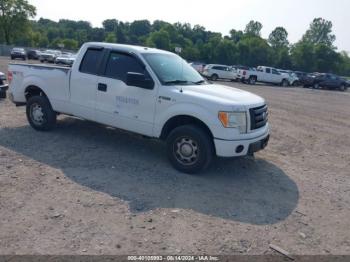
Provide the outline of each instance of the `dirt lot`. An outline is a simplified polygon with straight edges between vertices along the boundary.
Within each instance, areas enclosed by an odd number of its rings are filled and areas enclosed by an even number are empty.
[[[269,104],[272,135],[269,147],[254,158],[218,159],[203,176],[190,176],[178,173],[171,168],[165,156],[165,150],[162,143],[91,123],[66,117],[60,117],[57,129],[50,133],[39,133],[30,128],[26,120],[24,108],[17,108],[8,101],[0,101],[0,254],[217,254],[272,254],[268,244],[275,244],[294,254],[350,254],[350,93],[262,86],[248,86],[235,83],[223,83],[254,92],[266,98]],[[0,71],[5,71],[7,60],[0,59]]]

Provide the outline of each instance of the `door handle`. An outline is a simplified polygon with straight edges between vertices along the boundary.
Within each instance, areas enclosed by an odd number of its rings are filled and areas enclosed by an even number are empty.
[[[99,83],[98,86],[98,91],[105,92],[107,92],[107,84]]]

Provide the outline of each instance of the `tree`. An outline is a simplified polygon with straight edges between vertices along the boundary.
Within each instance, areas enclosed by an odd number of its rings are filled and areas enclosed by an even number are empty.
[[[62,41],[62,45],[63,44],[65,49],[74,50],[78,49],[78,43],[79,45],[78,41],[77,41],[73,39],[65,39]]]
[[[339,55],[340,62],[338,66],[338,71],[340,75],[349,76],[350,76],[350,58],[348,52],[344,51],[341,51]]]
[[[102,28],[93,28],[91,31],[89,38],[92,41],[100,42],[104,41],[105,37],[105,30]]]
[[[273,61],[274,61],[273,65],[278,68],[289,69],[293,68],[292,67],[292,63],[291,58],[288,47],[280,47],[282,48],[274,49],[273,50]]]
[[[170,50],[170,38],[168,32],[164,30],[162,30],[155,32],[151,33],[147,40],[146,39],[146,44],[151,47],[154,47],[165,50]]]
[[[294,69],[302,71],[311,72],[315,71],[316,66],[315,65],[315,58],[314,45],[310,43],[302,41],[299,42],[292,46],[291,51],[291,58],[293,65]]]
[[[36,9],[33,5],[29,4],[27,0],[0,0],[0,27],[3,32],[4,37],[7,44],[11,44],[16,35],[20,34],[25,32],[25,30],[29,25],[29,18],[36,16]]]
[[[251,20],[247,25],[244,32],[245,32],[245,34],[252,36],[259,36],[260,38],[261,32],[261,31],[263,27],[261,23],[257,21]]]
[[[142,36],[147,35],[150,33],[152,28],[150,22],[147,20],[139,20],[132,22],[130,25],[130,34],[135,36],[138,37]]]
[[[111,43],[116,43],[117,41],[117,37],[115,33],[113,32],[109,33],[108,33],[104,41],[104,42]]]
[[[103,24],[103,27],[106,32],[116,32],[118,25],[118,21],[115,19],[106,19],[108,20],[104,20],[102,24]]]
[[[331,21],[328,21],[322,18],[315,18],[311,24],[310,23],[310,28],[308,29],[304,35],[302,40],[313,44],[323,44],[330,47],[334,45],[333,44],[336,38],[334,34],[332,34],[332,27],[333,25]]]
[[[266,40],[259,37],[245,37],[238,43],[239,59],[239,63],[245,65],[251,66],[268,65],[272,64],[272,48],[268,44]]]
[[[222,39],[218,45],[216,47],[214,53],[214,58],[217,63],[231,65],[236,64],[238,59],[238,51],[237,47],[234,42],[227,39]]]
[[[336,70],[338,66],[341,62],[340,55],[336,52],[335,52],[333,48],[325,44],[320,44],[316,45],[314,50],[315,56],[315,61],[316,71],[320,72],[335,73]]]
[[[281,48],[288,47],[289,43],[288,38],[288,33],[286,29],[282,27],[276,27],[269,36],[269,38],[268,40],[270,44],[273,48]]]
[[[163,28],[165,27],[163,26],[169,25],[169,23],[161,20],[155,20],[152,25],[152,30],[155,31],[159,31]]]
[[[50,44],[50,47],[53,48],[60,48],[60,46],[62,43],[62,39],[58,38],[54,39]]]
[[[236,43],[237,43],[241,40],[243,36],[243,32],[242,31],[238,31],[234,29],[230,30],[230,36],[229,38]]]

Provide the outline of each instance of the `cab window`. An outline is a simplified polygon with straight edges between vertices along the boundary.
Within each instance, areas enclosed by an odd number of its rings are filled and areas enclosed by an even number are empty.
[[[272,70],[272,74],[279,75],[280,74],[277,70],[273,69]]]
[[[120,80],[126,83],[127,77],[127,73],[131,72],[136,73],[145,74],[146,78],[147,79],[151,79],[151,78],[144,66],[134,57],[128,54],[116,52],[111,52],[108,59],[104,76]]]

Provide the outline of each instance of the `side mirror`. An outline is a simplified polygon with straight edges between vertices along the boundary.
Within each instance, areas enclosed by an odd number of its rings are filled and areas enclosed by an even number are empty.
[[[129,72],[127,73],[127,77],[126,84],[129,86],[133,86],[140,87],[140,88],[152,90],[154,87],[154,83],[152,79],[147,79],[145,75],[140,73],[133,72]]]

